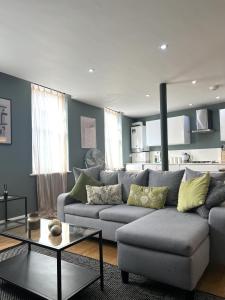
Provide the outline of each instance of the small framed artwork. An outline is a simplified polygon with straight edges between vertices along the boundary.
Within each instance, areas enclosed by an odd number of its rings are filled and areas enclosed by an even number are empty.
[[[11,100],[7,99],[0,98],[0,144],[10,144],[12,143],[11,136]]]
[[[81,116],[81,147],[84,148],[96,148],[96,119],[94,118],[92,118]]]

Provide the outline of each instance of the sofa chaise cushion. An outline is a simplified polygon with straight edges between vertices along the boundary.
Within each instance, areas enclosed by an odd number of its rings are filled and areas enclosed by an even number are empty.
[[[110,221],[122,223],[126,223],[126,224],[146,215],[154,211],[153,209],[146,208],[133,206],[129,206],[126,204],[121,204],[123,205],[118,205],[102,210],[99,214],[99,218],[106,221]]]
[[[107,208],[109,208],[112,206],[108,205],[91,205],[80,203],[73,203],[75,204],[70,204],[65,206],[64,209],[64,213],[67,214],[79,216],[93,218],[98,219],[99,217],[99,212]]]
[[[209,230],[208,221],[195,214],[191,213],[181,214],[174,208],[165,208],[154,212],[129,224],[125,225],[117,230],[117,241],[126,244],[157,251],[170,253],[188,257],[192,255],[202,242],[207,238]]]

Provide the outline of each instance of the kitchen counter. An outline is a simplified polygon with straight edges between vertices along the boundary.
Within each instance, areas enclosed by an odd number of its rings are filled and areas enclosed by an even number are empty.
[[[186,167],[197,171],[201,171],[205,172],[209,171],[213,172],[217,172],[221,169],[224,169],[225,167],[225,163],[218,163],[220,162],[212,163],[190,163],[192,162],[189,163],[169,164],[169,170],[174,171],[185,169]],[[143,163],[139,162],[141,163],[130,163],[126,164],[126,170],[131,171],[140,171],[148,168],[154,170],[161,170],[161,163]]]

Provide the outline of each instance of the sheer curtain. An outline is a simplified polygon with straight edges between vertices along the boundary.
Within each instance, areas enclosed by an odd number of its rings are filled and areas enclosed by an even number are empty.
[[[56,210],[56,199],[59,194],[66,191],[67,183],[68,159],[68,130],[67,107],[67,101],[64,94],[37,85],[32,84],[31,89],[32,87],[32,164],[33,172],[37,177],[37,185],[38,207],[39,211],[51,214]]]
[[[106,165],[107,169],[119,169],[123,168],[122,147],[122,114],[112,110],[105,108],[104,112],[105,130],[105,155]]]

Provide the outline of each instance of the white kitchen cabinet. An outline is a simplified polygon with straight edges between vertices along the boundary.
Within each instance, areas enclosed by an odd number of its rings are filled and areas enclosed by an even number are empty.
[[[132,152],[136,152],[146,150],[146,127],[144,126],[134,126],[136,127],[131,127],[131,144]]]
[[[220,139],[221,141],[225,141],[225,109],[221,109],[219,110],[220,118]]]
[[[183,116],[168,118],[168,143],[169,145],[173,145],[190,144],[190,120],[188,116],[181,115]]]
[[[179,171],[180,169],[180,165],[178,164],[169,164],[169,171]]]
[[[188,168],[192,170],[203,172],[218,172],[223,166],[220,164],[198,164],[200,163],[193,164],[189,163],[191,164],[182,164],[181,163],[180,168],[182,167],[182,169]]]
[[[160,124],[160,120],[158,119],[159,120],[147,121],[146,124],[146,142],[147,146],[160,146],[161,144],[161,133]]]

